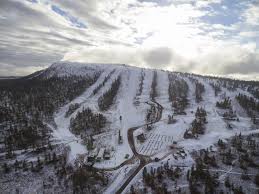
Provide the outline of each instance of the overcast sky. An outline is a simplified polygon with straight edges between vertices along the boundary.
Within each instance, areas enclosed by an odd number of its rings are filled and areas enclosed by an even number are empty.
[[[44,68],[57,61],[64,60],[69,61],[111,63],[123,63],[136,66],[156,68],[177,71],[182,71],[206,74],[237,75],[246,78],[259,78],[259,0],[138,0],[0,0],[0,75],[25,75]]]

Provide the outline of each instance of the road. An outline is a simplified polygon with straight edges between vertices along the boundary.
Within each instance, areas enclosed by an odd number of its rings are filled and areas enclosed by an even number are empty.
[[[162,116],[163,107],[158,103],[154,101],[152,101],[156,106],[157,111],[156,112],[156,119],[153,121],[149,123],[139,126],[128,129],[127,135],[129,144],[131,149],[133,153],[133,158],[135,158],[139,159],[140,163],[138,167],[135,170],[126,180],[122,185],[116,192],[116,194],[121,194],[124,190],[129,184],[133,179],[140,171],[143,167],[152,162],[155,162],[148,156],[146,156],[138,153],[136,149],[134,140],[134,136],[133,134],[135,130],[148,124],[153,124],[160,121]]]

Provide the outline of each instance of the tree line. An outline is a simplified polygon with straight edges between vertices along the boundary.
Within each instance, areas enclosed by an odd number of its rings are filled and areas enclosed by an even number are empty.
[[[116,96],[120,87],[121,83],[121,76],[120,76],[114,81],[113,82],[110,89],[107,90],[98,100],[98,105],[101,111],[105,111],[109,109],[114,102]]]

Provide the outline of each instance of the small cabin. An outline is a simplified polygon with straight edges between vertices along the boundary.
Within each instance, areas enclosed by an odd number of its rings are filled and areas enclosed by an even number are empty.
[[[96,157],[98,153],[98,149],[96,147],[94,150],[90,152],[89,156],[87,158],[88,162],[94,162],[95,158]]]
[[[146,140],[143,130],[138,130],[140,131],[136,131],[136,137],[138,141],[142,143]]]
[[[183,158],[181,159],[185,159],[185,156],[187,156],[183,153],[178,154]]]
[[[153,126],[152,125],[148,125],[147,123],[146,128],[146,130],[150,131],[151,129],[152,131]]]
[[[118,139],[118,143],[121,144],[123,143],[123,139],[121,135],[121,131],[119,129]]]
[[[227,125],[228,129],[233,129],[232,125],[229,123]]]
[[[259,125],[259,118],[255,118],[254,116],[253,121],[253,123],[257,125],[258,123]]]
[[[223,118],[226,120],[236,120],[236,113],[231,110],[227,112],[226,111],[223,115]]]
[[[104,154],[105,150],[105,148],[101,148],[96,158],[96,161],[99,162],[103,159]]]
[[[104,157],[105,160],[110,160],[111,156],[109,151],[106,150],[103,157]]]
[[[176,119],[174,119],[173,115],[168,115],[168,124],[172,124],[176,122]]]
[[[145,140],[145,137],[143,133],[137,136],[137,140],[141,142],[142,144]]]

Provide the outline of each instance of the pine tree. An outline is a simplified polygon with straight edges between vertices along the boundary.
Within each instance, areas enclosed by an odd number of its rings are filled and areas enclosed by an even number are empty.
[[[255,180],[254,181],[257,186],[259,186],[259,173],[255,176]]]
[[[135,189],[133,185],[131,185],[130,190],[131,194],[135,194]]]

